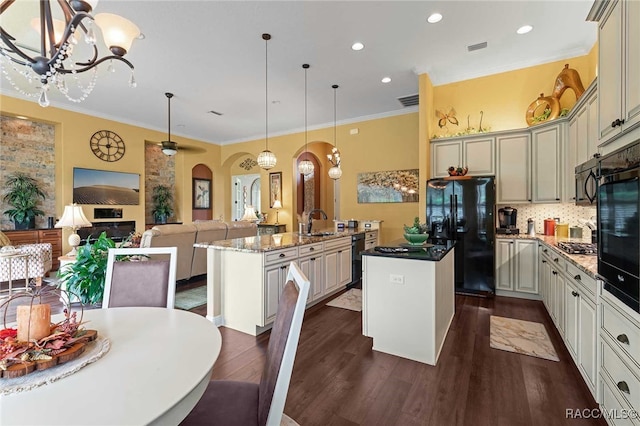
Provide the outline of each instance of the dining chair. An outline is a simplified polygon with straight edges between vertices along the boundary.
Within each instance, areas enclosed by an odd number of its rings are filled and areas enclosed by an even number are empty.
[[[286,282],[281,294],[275,319],[270,335],[265,364],[259,384],[250,382],[213,380],[209,384],[203,396],[181,425],[211,425],[240,426],[279,426],[283,415],[284,407],[291,377],[301,329],[310,282],[295,262],[291,262]]]
[[[174,309],[176,278],[177,247],[171,247],[147,248],[110,248],[108,253],[104,293],[103,297],[102,308],[127,307],[163,307]],[[159,255],[169,255],[169,259],[156,259],[149,257]],[[127,259],[120,259],[125,255]]]

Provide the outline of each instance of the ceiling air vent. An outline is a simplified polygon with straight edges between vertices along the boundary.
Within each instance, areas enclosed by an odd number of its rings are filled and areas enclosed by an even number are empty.
[[[213,114],[218,116],[222,116],[224,114],[213,110],[209,110],[211,111],[207,111],[207,113]]]
[[[476,44],[467,46],[468,51],[470,52],[486,48],[487,46],[487,42],[483,42]]]
[[[415,106],[419,105],[419,95],[417,94],[412,94],[414,95],[409,95],[402,97],[398,98],[399,102],[405,107]]]

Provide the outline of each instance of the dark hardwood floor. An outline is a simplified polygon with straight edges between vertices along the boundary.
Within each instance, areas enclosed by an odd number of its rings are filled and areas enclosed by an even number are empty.
[[[541,425],[606,424],[605,420],[566,420],[565,409],[593,409],[597,407],[541,302],[502,297],[487,299],[456,295],[456,313],[436,367],[378,352],[372,350],[372,339],[362,336],[361,313],[320,305],[309,309],[305,316],[285,410],[287,414],[302,426],[323,425],[506,425]],[[493,349],[489,345],[489,319],[491,314],[544,323],[561,361],[556,362]],[[255,337],[221,327],[223,346],[214,368],[213,379],[259,381],[270,333]],[[177,287],[177,292],[205,284],[204,280],[193,280]],[[206,315],[206,305],[190,310],[197,314]],[[55,298],[51,296],[52,310],[56,309]]]

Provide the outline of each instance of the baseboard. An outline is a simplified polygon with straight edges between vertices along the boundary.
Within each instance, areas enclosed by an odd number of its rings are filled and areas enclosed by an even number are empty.
[[[215,316],[213,317],[208,315],[207,314],[206,319],[210,321],[217,327],[223,326],[225,325],[223,316],[221,315]]]
[[[531,300],[537,300],[541,301],[542,299],[540,295],[538,294],[525,293],[519,292],[500,290],[496,290],[496,296],[500,296],[509,297],[519,298]]]

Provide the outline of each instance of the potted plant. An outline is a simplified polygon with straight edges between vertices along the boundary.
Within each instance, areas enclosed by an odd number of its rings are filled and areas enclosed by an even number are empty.
[[[152,195],[152,199],[154,207],[152,211],[153,216],[156,223],[164,224],[167,220],[167,218],[173,215],[173,209],[172,205],[173,201],[173,195],[170,188],[165,185],[158,185],[153,190]]]
[[[108,252],[108,248],[115,248],[115,242],[106,236],[106,232],[102,232],[97,240],[92,244],[89,243],[89,236],[86,244],[78,248],[75,262],[59,270],[58,275],[60,282],[66,286],[66,290],[76,297],[84,304],[98,304],[102,301],[105,281]]]
[[[45,195],[37,181],[28,175],[22,172],[16,172],[9,175],[5,183],[5,194],[3,200],[13,207],[4,211],[4,214],[14,221],[15,229],[24,229],[35,228],[35,216],[44,216],[44,212],[37,207],[40,201],[40,198],[45,199]]]
[[[421,224],[419,218],[415,216],[413,225],[411,226],[404,225],[404,236],[408,243],[412,245],[421,245],[425,243],[429,237],[428,230],[426,223]]]

